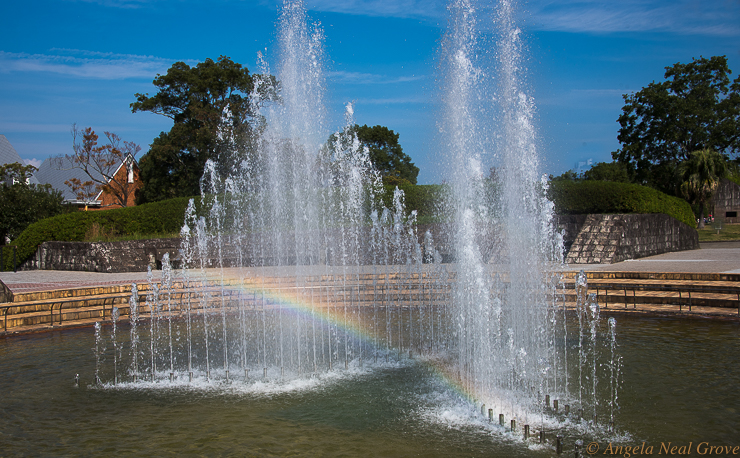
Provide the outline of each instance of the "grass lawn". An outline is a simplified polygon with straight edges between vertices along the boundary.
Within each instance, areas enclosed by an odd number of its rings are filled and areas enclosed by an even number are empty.
[[[723,224],[718,234],[718,229],[719,225],[709,223],[704,229],[698,230],[699,238],[699,242],[720,241],[740,240],[740,224],[733,224],[731,225]]]

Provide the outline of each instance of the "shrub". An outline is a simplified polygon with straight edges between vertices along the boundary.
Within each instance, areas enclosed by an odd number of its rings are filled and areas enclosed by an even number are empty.
[[[676,197],[670,196],[654,189],[636,184],[598,181],[587,181],[582,182],[562,181],[551,181],[548,193],[550,199],[554,202],[556,214],[622,213],[664,213],[695,228],[696,224],[694,214],[689,204],[685,201]]]
[[[405,205],[407,214],[416,209],[417,213],[417,221],[421,223],[433,222],[439,213],[440,205],[443,197],[444,185],[414,185],[408,182],[399,184],[397,187],[405,193]],[[389,209],[393,209],[393,197],[396,185],[384,185],[384,192],[381,197],[383,205]]]
[[[83,241],[98,238],[102,235],[109,237],[121,236],[126,237],[151,234],[178,233],[183,224],[189,198],[178,198],[138,206],[100,211],[80,211],[56,216],[38,221],[27,227],[12,244],[17,246],[17,260],[19,265],[29,259],[36,251],[38,246],[45,241]],[[12,268],[12,259],[8,259],[7,253],[13,254],[7,249],[4,261],[6,270]]]

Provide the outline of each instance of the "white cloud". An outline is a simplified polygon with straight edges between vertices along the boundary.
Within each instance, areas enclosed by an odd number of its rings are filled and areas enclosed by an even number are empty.
[[[660,0],[641,1],[633,0],[623,0],[619,2],[607,2],[592,0],[532,0],[528,5],[529,26],[536,29],[557,31],[609,33],[614,32],[668,32],[682,34],[699,34],[719,36],[740,36],[740,3],[736,0],[724,0],[711,2],[691,0],[668,1]]]
[[[428,104],[434,101],[428,98],[416,97],[401,97],[399,98],[361,98],[356,100],[355,102],[357,106],[366,105],[388,105],[411,104]]]
[[[39,54],[15,53],[0,51],[0,72],[4,73],[17,72],[32,72],[51,73],[93,79],[106,79],[111,80],[137,78],[151,79],[156,73],[165,73],[175,60],[151,56],[147,56],[107,53],[70,49],[52,49],[50,54]]]
[[[29,159],[25,159],[26,164],[28,165],[32,165],[38,169],[43,161],[39,159],[35,158],[31,158]]]
[[[715,36],[740,36],[740,0],[621,0],[613,3],[598,0],[521,0],[519,10],[526,27],[539,30],[598,33],[659,31],[686,34],[701,34]],[[442,20],[447,17],[446,0],[306,0],[309,10],[367,16]],[[497,9],[495,4],[479,6],[481,10],[491,11]],[[263,0],[276,6],[283,3],[279,0]]]
[[[308,0],[306,3],[309,10],[357,15],[381,17],[414,18],[437,18],[445,16],[446,8],[446,1],[440,0]]]
[[[123,8],[138,8],[147,5],[153,2],[150,0],[71,0],[86,3],[92,3],[97,4],[108,7]]]
[[[384,75],[359,72],[334,71],[332,72],[328,72],[328,78],[332,80],[347,84],[393,84],[419,81],[426,77],[422,75],[418,75],[391,77]]]

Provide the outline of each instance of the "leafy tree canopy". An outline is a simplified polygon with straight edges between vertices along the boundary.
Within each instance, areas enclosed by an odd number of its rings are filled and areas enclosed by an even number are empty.
[[[586,180],[604,181],[617,182],[622,182],[629,183],[630,179],[627,168],[624,164],[617,162],[600,162],[595,164],[588,170],[583,173],[583,179]]]
[[[571,169],[557,176],[550,175],[550,180],[559,182],[564,181],[581,181],[583,178],[582,174],[580,174],[574,170]]]
[[[51,184],[41,185],[27,184],[26,180],[37,169],[30,165],[25,166],[18,163],[13,163],[0,166],[0,245],[4,245],[9,240],[13,240],[28,226],[33,222],[64,212],[65,208],[62,203],[63,199],[61,192],[52,189]]]
[[[411,161],[410,157],[404,153],[398,140],[400,136],[392,130],[379,125],[370,128],[366,125],[360,126],[356,124],[348,128],[344,128],[344,132],[332,134],[325,145],[323,153],[331,155],[331,151],[366,147],[368,149],[370,162],[379,173],[385,185],[393,185],[416,184],[419,170]],[[359,144],[353,144],[356,139]],[[328,161],[336,161],[335,158]]]
[[[379,172],[384,179],[384,181],[388,181],[391,177],[399,179],[406,180],[412,184],[416,184],[419,168],[415,166],[410,157],[404,153],[398,140],[400,135],[391,130],[386,127],[378,125],[372,127],[355,125],[353,130],[356,134],[359,141],[364,145],[368,147],[370,159],[374,166]]]
[[[136,102],[131,104],[132,112],[147,111],[173,119],[174,124],[170,132],[162,132],[153,142],[148,153],[139,162],[143,184],[138,203],[161,200],[174,197],[195,195],[199,193],[199,183],[206,161],[211,159],[218,163],[225,176],[238,159],[238,154],[249,154],[254,144],[254,135],[260,126],[250,97],[257,81],[261,100],[275,99],[279,87],[273,76],[251,75],[248,69],[224,56],[220,56],[217,61],[207,59],[193,67],[181,62],[174,63],[165,75],[157,75],[153,82],[159,91],[154,95],[136,93]]]
[[[689,203],[699,207],[698,216],[700,229],[704,227],[704,207],[709,201],[719,185],[720,181],[727,172],[727,165],[723,155],[711,150],[692,151],[688,160],[681,163],[677,169],[681,178],[680,193]]]
[[[736,155],[740,149],[740,77],[731,82],[729,77],[731,73],[725,56],[717,56],[707,59],[702,57],[687,64],[677,63],[671,67],[666,67],[665,77],[666,81],[650,84],[638,92],[624,95],[625,105],[618,120],[620,127],[618,138],[623,147],[612,153],[613,159],[627,166],[634,180],[672,193],[679,163],[688,159],[693,151],[708,149],[716,151],[728,158]]]

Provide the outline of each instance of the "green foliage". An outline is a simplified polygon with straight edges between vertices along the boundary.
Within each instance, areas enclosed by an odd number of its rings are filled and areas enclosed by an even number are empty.
[[[31,224],[38,220],[59,214],[65,211],[62,194],[58,191],[52,189],[51,185],[32,185],[26,184],[26,179],[37,169],[32,166],[24,166],[18,162],[0,167],[0,216],[0,245],[4,245],[6,237],[12,240]]]
[[[617,182],[622,182],[626,183],[630,182],[629,176],[627,168],[624,164],[617,162],[605,163],[607,162],[600,162],[595,164],[588,170],[584,172],[583,177],[584,180],[604,181]]]
[[[354,125],[340,133],[331,135],[322,149],[321,158],[330,163],[329,168],[337,168],[337,160],[344,156],[338,152],[347,152],[355,150],[360,153],[362,147],[367,147],[370,161],[382,178],[384,184],[389,185],[404,184],[402,183],[416,184],[419,170],[411,161],[410,157],[404,153],[398,140],[400,135],[386,127],[377,125],[373,127]],[[358,141],[359,145],[354,142]]]
[[[678,172],[681,178],[680,192],[683,196],[690,204],[697,205],[699,209],[697,216],[699,219],[699,228],[704,228],[704,207],[709,201],[719,185],[721,179],[726,175],[727,167],[724,158],[721,154],[711,150],[699,150],[691,153],[690,158],[679,165]]]
[[[702,57],[687,64],[676,63],[673,67],[666,67],[665,77],[666,81],[658,83],[653,82],[636,93],[624,95],[625,104],[622,115],[617,119],[621,127],[617,136],[622,148],[612,153],[613,159],[627,166],[633,181],[646,184],[669,193],[673,192],[678,163],[689,159],[691,152],[704,149],[713,149],[728,158],[740,152],[740,76],[730,84],[730,70],[725,56],[717,56],[707,59]]]
[[[728,168],[726,178],[735,183],[740,185],[740,163],[737,161],[733,162],[728,162],[727,165]]]
[[[548,193],[549,198],[554,202],[556,214],[621,213],[664,213],[695,228],[696,224],[693,212],[688,203],[681,199],[667,195],[651,188],[635,184],[598,181],[551,181]]]
[[[396,187],[403,191],[405,196],[405,205],[407,214],[415,210],[417,211],[417,221],[420,223],[428,223],[436,221],[440,212],[440,208],[446,188],[444,185],[415,185],[408,183],[403,183],[399,185],[389,185],[387,184],[383,186],[384,191],[381,197],[381,202],[386,208],[393,209],[393,198]]]
[[[571,169],[558,176],[550,176],[551,181],[569,181],[571,182],[580,181],[584,178],[575,171]]]
[[[124,208],[101,211],[80,211],[56,216],[38,221],[26,228],[12,243],[18,246],[18,264],[23,263],[34,254],[38,246],[45,241],[85,241],[91,238],[97,238],[97,234],[104,234],[109,237],[122,236],[131,236],[135,238],[139,234],[179,233],[184,221],[184,217],[190,198],[183,197],[165,201]],[[196,198],[196,208],[199,208],[200,198]]]
[[[34,172],[38,170],[34,165],[24,165],[15,161],[15,163],[11,163],[0,166],[0,182],[10,185],[16,184],[26,184],[26,181],[32,176]]]
[[[404,153],[399,143],[399,134],[394,133],[394,131],[383,126],[377,125],[372,127],[355,125],[354,130],[359,141],[363,144],[368,147],[370,159],[376,170],[378,170],[383,177],[394,177],[407,180],[412,184],[416,185],[419,169],[411,161],[410,157]]]
[[[182,62],[174,63],[165,75],[158,75],[152,83],[158,88],[158,93],[151,97],[147,94],[136,93],[137,101],[131,104],[132,112],[147,111],[170,118],[175,122],[170,132],[162,132],[152,143],[149,152],[141,158],[139,165],[143,184],[136,203],[141,203],[200,194],[199,183],[207,160],[211,159],[218,163],[223,175],[227,175],[240,160],[240,155],[253,151],[256,131],[260,125],[250,101],[250,94],[257,81],[263,101],[277,99],[278,84],[274,78],[260,75],[250,75],[248,69],[221,55],[215,63],[211,58],[192,67]],[[219,131],[228,134],[229,142],[219,139]]]

